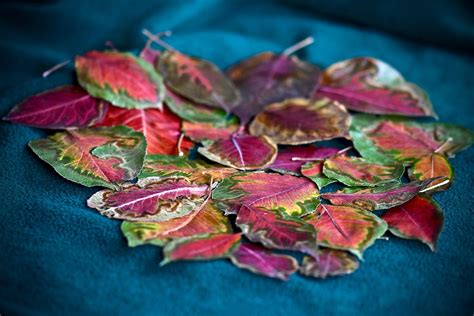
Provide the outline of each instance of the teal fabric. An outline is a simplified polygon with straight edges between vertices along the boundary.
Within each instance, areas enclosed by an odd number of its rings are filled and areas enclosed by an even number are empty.
[[[445,211],[446,222],[437,253],[432,253],[422,243],[390,237],[390,241],[380,240],[368,250],[359,270],[351,276],[321,281],[295,276],[287,283],[261,277],[235,268],[227,261],[201,262],[178,262],[160,268],[160,249],[152,246],[128,248],[119,228],[119,222],[107,219],[86,207],[85,201],[96,189],[83,187],[64,180],[26,148],[27,141],[48,135],[42,130],[0,122],[1,161],[0,250],[0,315],[328,315],[471,315],[474,311],[474,260],[473,175],[474,148],[461,153],[452,161],[456,174],[455,182],[448,192],[436,194],[436,199]],[[309,35],[315,36],[316,44],[301,52],[300,56],[323,66],[352,56],[369,55],[385,60],[428,91],[441,120],[474,128],[474,93],[473,84],[474,60],[469,54],[469,45],[456,38],[454,46],[449,47],[449,32],[440,27],[440,41],[418,28],[413,20],[408,23],[424,38],[418,42],[377,30],[384,18],[364,15],[363,2],[356,1],[355,17],[346,16],[344,22],[328,19],[321,12],[335,17],[338,8],[326,3],[309,5],[302,1],[293,6],[292,2],[222,1],[84,1],[3,3],[0,12],[1,90],[0,113],[3,117],[12,106],[31,94],[74,80],[72,65],[42,80],[41,72],[55,64],[91,49],[101,49],[108,39],[120,50],[138,49],[145,42],[140,30],[146,27],[153,31],[170,29],[175,32],[168,42],[182,51],[212,60],[223,67],[262,50],[280,50]],[[463,19],[451,16],[457,23],[457,36],[467,40],[472,29],[462,25]],[[380,29],[404,35],[408,28],[387,27]],[[365,20],[365,26],[348,22]],[[390,9],[389,21],[398,11]]]

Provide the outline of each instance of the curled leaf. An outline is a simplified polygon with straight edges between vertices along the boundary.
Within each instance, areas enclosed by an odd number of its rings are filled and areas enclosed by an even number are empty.
[[[101,121],[107,111],[108,105],[106,102],[94,98],[81,88],[77,86],[62,86],[30,97],[21,103],[14,107],[5,119],[11,122],[32,126],[40,128],[53,129],[83,128],[94,124]]]
[[[117,126],[110,128],[106,127],[98,128],[90,128],[67,131],[63,133],[57,133],[44,139],[30,141],[29,146],[40,158],[52,166],[60,175],[69,180],[89,187],[94,186],[102,186],[114,189],[119,184],[135,178],[142,167],[146,148],[146,142],[142,134],[124,126]]]
[[[271,138],[275,143],[293,145],[304,144],[341,137],[347,137],[350,123],[350,117],[346,109],[338,103],[325,98],[313,100],[305,99],[289,99],[279,103],[275,103],[268,106],[254,118],[249,128],[251,134],[256,136],[265,135]]]
[[[324,279],[333,276],[340,276],[350,274],[359,268],[359,263],[357,259],[344,251],[329,249],[323,249],[319,251],[318,258],[308,256],[304,257],[302,265],[300,269],[300,273],[307,276]]]
[[[298,270],[298,262],[291,256],[272,253],[263,247],[255,244],[245,243],[247,244],[242,244],[232,253],[230,257],[233,264],[240,268],[249,270],[254,273],[260,274],[269,277],[280,279],[286,281],[290,275]]]
[[[332,65],[323,72],[323,82],[317,93],[318,96],[324,96],[339,101],[351,110],[375,114],[393,114],[409,116],[436,116],[432,108],[432,105],[426,93],[417,86],[404,80],[400,73],[389,65],[377,59],[365,57],[360,57],[342,61]]]
[[[410,179],[414,181],[420,181],[432,178],[437,178],[441,177],[441,179],[432,182],[431,186],[436,186],[448,178],[449,182],[441,187],[438,187],[434,190],[440,191],[448,189],[452,183],[454,176],[454,171],[448,160],[445,156],[433,152],[433,154],[423,157],[416,162],[409,170],[408,174]]]
[[[300,175],[300,171],[303,164],[305,164],[305,159],[311,160],[312,159],[320,159],[322,160],[336,154],[340,150],[336,148],[321,147],[311,146],[292,146],[279,150],[275,162],[269,166],[269,169],[282,173],[286,173],[294,175]]]

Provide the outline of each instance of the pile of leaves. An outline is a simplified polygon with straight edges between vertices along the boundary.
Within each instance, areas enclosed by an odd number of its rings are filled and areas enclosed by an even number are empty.
[[[75,58],[78,85],[67,85],[32,96],[12,109],[6,120],[43,129],[62,130],[46,138],[30,141],[29,147],[64,178],[87,187],[96,186],[106,188],[91,196],[86,204],[108,218],[123,220],[121,229],[131,247],[148,244],[163,246],[163,264],[178,260],[205,260],[227,258],[237,266],[266,276],[285,280],[296,271],[315,278],[348,274],[356,270],[365,250],[389,231],[397,237],[420,240],[434,250],[444,222],[442,210],[430,195],[447,189],[453,181],[453,171],[448,159],[474,142],[474,133],[464,128],[427,119],[420,123],[419,117],[437,117],[426,93],[386,63],[370,57],[355,58],[337,62],[324,70],[293,55],[309,41],[296,44],[282,53],[264,52],[241,61],[223,72],[211,62],[188,56],[163,42],[159,35],[148,34],[149,40],[139,56],[115,50],[91,51]],[[152,49],[152,42],[160,44],[163,50]]]

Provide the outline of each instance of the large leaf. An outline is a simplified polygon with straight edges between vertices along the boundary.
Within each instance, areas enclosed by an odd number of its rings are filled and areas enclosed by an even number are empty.
[[[368,162],[367,160],[358,157],[340,156],[336,156],[325,160],[323,171],[326,176],[339,181],[348,186],[376,186],[388,181],[399,180],[404,173],[404,169],[403,165],[399,164],[382,165]]]
[[[369,115],[357,115],[353,117],[350,133],[355,147],[363,157],[371,161],[382,163],[388,163],[399,162],[409,166],[422,158],[435,152],[452,157],[457,152],[469,147],[474,141],[474,133],[467,129],[457,126],[449,124],[435,122],[431,123],[418,123],[414,121],[402,118],[384,117],[379,118]]]
[[[291,256],[272,253],[263,247],[255,244],[246,243],[240,245],[230,256],[232,262],[240,268],[246,269],[252,272],[266,276],[283,280],[288,280],[289,276],[298,270],[298,262]]]
[[[256,114],[260,112],[269,104],[282,101],[286,99],[298,97],[309,98],[318,87],[320,79],[320,70],[315,66],[300,60],[296,56],[279,55],[269,52],[264,52],[249,58],[231,67],[227,72],[228,75],[231,79],[241,91],[242,99],[238,107],[234,109],[234,113],[241,119],[241,124],[244,125]]]
[[[11,122],[42,128],[53,129],[82,128],[89,126],[101,121],[107,111],[108,104],[92,97],[88,93],[78,86],[63,86],[55,89],[46,91],[31,97],[14,107],[5,119]]]
[[[124,126],[111,127],[91,128],[72,130],[62,133],[57,133],[45,139],[30,141],[29,146],[40,158],[52,166],[60,175],[69,180],[87,186],[102,186],[110,188],[116,188],[118,184],[135,178],[142,167],[146,148],[146,142],[142,134]]]
[[[181,133],[181,122],[178,117],[165,108],[161,110],[157,109],[136,109],[130,110],[111,106],[104,120],[97,126],[109,126],[124,125],[132,128],[137,131],[142,132],[146,139],[147,143],[147,154],[163,154],[174,155],[178,154],[178,144]],[[193,143],[184,139],[181,144],[181,150],[187,150],[193,146]]]
[[[161,108],[165,90],[162,78],[154,70],[152,66],[145,61],[130,54],[113,51],[91,51],[81,56],[77,56],[75,62],[76,71],[78,80],[81,86],[85,88],[90,95],[104,99],[119,107],[130,108]]]
[[[322,204],[318,207],[316,214],[313,214],[305,220],[316,228],[318,244],[327,247],[336,249],[347,250],[362,259],[363,252],[374,243],[376,239],[384,234],[387,229],[387,224],[382,220],[372,213],[355,207],[345,206],[338,206]]]
[[[330,276],[341,276],[353,273],[359,267],[359,263],[357,259],[344,251],[329,249],[321,249],[317,258],[306,256],[304,257],[302,265],[300,269],[300,273],[307,276],[324,279]]]
[[[356,111],[377,114],[394,114],[410,116],[436,116],[432,108],[432,105],[426,93],[417,86],[404,80],[400,73],[387,64],[377,59],[364,57],[360,57],[342,61],[332,65],[323,72],[323,82],[316,95],[322,95],[341,102],[349,109]]]
[[[260,137],[240,134],[232,134],[229,138],[216,141],[207,146],[198,148],[199,153],[211,160],[227,166],[242,170],[253,170],[266,168],[274,162],[277,154],[277,147],[269,138],[264,136]]]
[[[236,220],[236,225],[241,229],[243,234],[251,241],[260,243],[268,248],[299,251],[313,256],[317,256],[317,250],[316,233],[314,227],[310,224],[298,218],[292,217],[276,211],[271,211],[255,206],[243,205],[238,212]]]
[[[265,173],[257,172],[255,173],[240,173],[229,177],[223,180],[213,191],[212,198],[221,205],[222,209],[229,213],[236,213],[242,205],[247,205],[264,209],[277,211],[296,216],[314,212],[319,203],[319,193],[314,183],[304,178],[300,178],[289,175],[281,175],[274,173]]]
[[[122,232],[127,239],[130,247],[146,244],[152,244],[162,246],[168,242],[175,239],[199,235],[208,234],[231,233],[232,229],[230,225],[229,219],[209,201],[202,209],[198,209],[192,212],[187,215],[162,222],[146,222],[124,221],[121,226]]]
[[[388,223],[390,232],[399,237],[409,239],[417,239],[428,245],[432,251],[435,251],[437,242],[444,223],[444,215],[438,204],[428,196],[421,194],[404,204],[390,209],[381,217]]]
[[[292,145],[313,143],[312,142],[331,139],[339,137],[348,137],[348,131],[350,123],[350,117],[346,109],[338,103],[325,98],[315,100],[303,99],[289,99],[279,103],[275,103],[268,106],[254,118],[249,128],[251,134],[256,136],[265,135],[271,138],[275,143]]]
[[[194,141],[199,142],[214,141],[225,140],[230,139],[233,134],[239,129],[239,125],[235,124],[230,124],[226,126],[216,126],[211,123],[183,122],[182,126],[182,130],[185,135]]]
[[[160,55],[157,67],[159,71],[163,76],[168,86],[177,93],[196,102],[212,106],[219,107],[229,112],[240,101],[240,94],[232,82],[211,62],[188,56],[176,51],[171,51],[167,50]]]
[[[145,222],[145,221],[158,222],[166,221],[184,216],[201,208],[204,204],[209,193],[209,186],[201,184],[193,184],[183,179],[175,178],[164,179],[152,178],[139,179],[138,184],[125,186],[120,191],[102,190],[91,196],[87,202],[88,206],[96,209],[103,215],[112,218],[122,219]]]
[[[269,166],[269,169],[282,173],[286,173],[294,175],[300,175],[301,166],[305,164],[305,160],[311,160],[324,159],[334,155],[340,150],[336,148],[323,147],[309,146],[292,146],[279,150],[275,162]]]
[[[454,177],[454,171],[448,160],[445,156],[436,153],[423,157],[419,160],[410,168],[408,173],[411,180],[416,181],[414,180],[421,181],[427,179],[441,177],[443,178],[432,182],[431,186],[439,185],[440,184],[447,179],[450,181],[446,184],[440,186],[433,190],[439,191],[448,189],[451,185]]]
[[[405,203],[422,191],[430,186],[432,182],[438,180],[438,178],[421,181],[416,181],[408,183],[388,182],[380,186],[371,188],[361,188],[357,187],[351,188],[346,188],[334,193],[326,193],[321,195],[321,197],[328,200],[335,205],[343,205],[354,206],[369,210],[376,210],[387,209]]]
[[[163,248],[164,260],[160,263],[163,265],[173,261],[182,260],[208,260],[228,257],[240,245],[241,233],[236,234],[219,234],[209,235],[209,234],[177,239],[170,242]]]

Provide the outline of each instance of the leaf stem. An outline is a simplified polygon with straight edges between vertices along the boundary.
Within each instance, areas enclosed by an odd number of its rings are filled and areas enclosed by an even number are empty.
[[[451,142],[454,140],[452,139],[454,138],[450,137],[448,139],[435,150],[434,153],[438,153],[444,148]]]
[[[451,181],[448,179],[445,180],[437,184],[432,186],[419,191],[421,193],[423,193],[434,189],[445,185],[449,183]]]
[[[162,41],[160,37],[165,36],[169,37],[173,33],[169,30],[165,31],[155,34],[151,33],[148,29],[142,29],[142,34],[146,36],[148,39],[147,44],[146,42],[145,48],[147,48],[152,44],[150,43],[154,42],[166,49],[171,51],[175,51],[177,50],[170,45],[163,41]]]
[[[182,146],[182,142],[184,137],[184,133],[180,133],[180,135],[178,141],[177,147],[178,151],[178,155],[181,157],[185,155],[184,154],[181,148]]]
[[[66,60],[54,66],[47,70],[42,73],[42,77],[45,78],[47,77],[54,72],[65,66],[70,63],[70,60]]]
[[[282,55],[288,56],[301,49],[314,43],[314,39],[311,35],[303,40],[289,47],[283,51]]]

